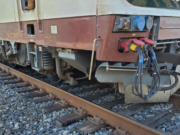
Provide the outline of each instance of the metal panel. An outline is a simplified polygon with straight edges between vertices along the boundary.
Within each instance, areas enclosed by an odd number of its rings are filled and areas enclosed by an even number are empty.
[[[64,18],[71,17],[83,16],[102,15],[118,14],[139,15],[144,15],[165,16],[180,16],[180,11],[178,10],[164,9],[158,8],[157,10],[153,10],[156,8],[149,8],[134,6],[129,3],[125,0],[85,0],[87,1],[81,0],[70,0],[66,1],[62,0],[36,0],[36,4],[37,4],[35,9],[30,11],[23,11],[21,7],[21,0],[1,0],[0,3],[0,13],[3,13],[3,17],[1,14],[0,17],[0,23],[13,22],[21,20],[22,21],[26,21],[44,19]]]
[[[180,37],[180,33],[179,29],[159,29],[159,35],[158,40],[174,39],[179,39]]]
[[[85,0],[87,1],[81,0],[67,0],[69,1],[61,0],[36,0],[36,7],[34,10],[28,11],[23,11],[21,5],[22,0],[1,0],[0,3],[0,13],[3,13],[3,15],[0,15],[0,23],[12,22],[19,21],[28,21],[32,20],[49,19],[62,18],[73,17],[82,16],[103,15],[118,14],[139,15],[143,15],[164,16],[180,16],[180,10],[175,10],[158,8],[157,10],[153,10],[156,8],[149,8],[134,6],[129,3],[125,0]]]
[[[58,18],[70,17],[81,16],[85,16],[90,15],[88,16],[95,15],[96,15],[96,1],[98,0],[40,0],[41,10],[41,11],[43,14],[43,19]]]
[[[138,15],[144,15],[161,16],[180,16],[180,10],[169,9],[159,8],[141,7],[135,6],[131,4],[125,0],[97,0],[98,4],[97,3],[98,9],[98,13],[96,14],[100,15],[115,14],[121,14]]]
[[[124,85],[124,87],[133,83],[133,78],[135,73],[137,69],[137,67],[133,65],[122,66],[122,64],[121,63],[117,63],[113,65],[109,65],[109,64],[107,61],[106,63],[102,63],[98,68],[95,76],[99,82],[108,83],[117,83],[122,82]],[[148,70],[149,69],[145,68],[143,70],[143,77],[142,84],[151,85],[152,77],[148,74]],[[169,75],[161,75],[161,84],[171,85],[170,84],[170,79]],[[109,67],[109,69],[112,69],[107,71],[106,67]],[[114,69],[118,69],[116,70],[112,70]]]
[[[180,25],[179,21],[180,23],[180,18],[176,17],[160,17],[159,32],[158,38],[159,40],[170,39],[176,39],[180,38],[180,33],[179,28],[180,30]]]
[[[179,21],[180,23],[180,18],[178,17],[160,17],[160,29],[174,29],[172,28],[177,29],[179,29],[180,28],[180,24]]]
[[[81,71],[85,73],[88,73],[90,65],[90,61],[91,53],[89,51],[83,52],[85,51],[79,51],[73,54],[64,52],[60,52],[59,51],[58,56],[70,65]]]
[[[15,3],[11,0],[0,0],[0,23],[7,22],[15,22],[16,21],[15,18],[15,14],[18,12],[14,12],[15,8],[14,10],[14,5]]]
[[[132,93],[132,85],[130,85],[126,87],[125,90],[125,103],[154,103],[161,102],[159,103],[164,102],[168,102],[171,95],[171,90],[165,91],[166,92],[162,91],[158,91],[155,95],[150,98],[146,100],[144,100],[141,98],[137,96]],[[148,86],[144,85],[143,86],[143,94],[147,95],[149,91],[149,90]]]
[[[143,37],[147,37],[149,36],[149,32],[137,32],[129,33],[131,32],[117,33],[112,33],[113,27],[114,27],[115,17],[116,16],[113,15],[109,16],[101,16],[97,17],[97,37],[101,37],[101,40],[97,42],[98,47],[97,48],[97,53],[96,57],[98,60],[105,61],[109,61],[126,62],[136,62],[137,60],[138,55],[135,51],[135,53],[120,53],[118,50],[118,42],[120,38],[128,38]]]
[[[10,41],[19,42],[23,43],[34,42],[38,45],[52,46],[59,47],[70,48],[88,50],[92,50],[92,46],[95,35],[96,17],[94,16],[90,16],[92,17],[83,17],[62,19],[44,20],[43,19],[44,31],[45,32],[41,33],[39,31],[39,25],[37,21],[23,22],[24,28],[24,32],[21,32],[19,23],[12,23],[0,24],[0,40],[1,38],[5,41]],[[35,36],[32,37],[27,35],[27,24],[33,24],[35,29]],[[57,26],[57,34],[51,34],[51,26]]]
[[[0,14],[0,23],[14,22],[19,21],[28,21],[44,19],[64,18],[70,17],[85,16],[89,16],[96,15],[96,0],[85,0],[87,1],[81,0],[70,0],[66,1],[62,0],[36,0],[36,5],[34,10],[24,11],[22,9],[22,5],[24,5],[22,0],[1,0],[0,3],[0,13],[3,13],[3,15]]]

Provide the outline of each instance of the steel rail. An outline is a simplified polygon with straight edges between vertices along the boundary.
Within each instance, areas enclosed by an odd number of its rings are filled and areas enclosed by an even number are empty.
[[[133,135],[161,135],[165,134],[161,132],[146,126],[141,124],[122,116],[117,114],[113,112],[103,108],[90,102],[73,95],[60,89],[43,82],[25,74],[18,71],[2,64],[0,64],[0,69],[13,75],[16,76],[24,81],[33,85],[49,93],[55,94],[59,99],[68,101],[70,104],[71,105],[78,108],[80,107],[86,110],[91,116],[97,115],[105,121],[105,123],[114,127],[120,127],[125,130],[130,134]]]

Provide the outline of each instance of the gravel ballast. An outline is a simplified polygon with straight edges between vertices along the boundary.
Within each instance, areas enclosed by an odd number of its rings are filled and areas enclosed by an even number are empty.
[[[138,113],[131,116],[132,119],[134,119],[138,121],[143,121],[147,118],[154,117],[156,114],[161,113],[165,111],[168,111],[169,110],[170,112],[173,107],[173,104],[166,104],[160,103],[162,104],[157,104],[141,112],[138,112]]]
[[[30,98],[28,99],[21,97],[25,94],[18,94],[12,89],[8,89],[7,85],[6,87],[1,87],[0,92],[0,135],[43,135],[80,135],[74,129],[75,126],[82,124],[88,120],[92,117],[88,117],[84,119],[70,125],[66,127],[60,127],[56,126],[55,121],[56,118],[73,112],[77,109],[73,107],[66,108],[59,111],[47,114],[40,108],[42,107],[54,104],[59,102],[59,100],[54,100],[43,103],[37,104],[33,103],[33,100],[39,98]],[[113,132],[113,129],[109,128],[104,128],[92,134],[93,135],[107,135]],[[24,93],[26,94],[30,93],[28,92],[29,93]]]
[[[175,113],[175,114],[171,119],[157,127],[157,129],[163,131],[167,133],[170,133],[175,130],[179,128],[180,126],[180,113]]]

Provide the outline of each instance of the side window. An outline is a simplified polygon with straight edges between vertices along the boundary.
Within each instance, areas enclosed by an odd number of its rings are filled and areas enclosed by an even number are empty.
[[[30,10],[34,10],[35,8],[35,0],[21,0],[22,5],[22,9],[23,11]]]
[[[127,0],[128,2],[136,6],[145,7],[151,7],[160,8],[175,9],[179,9],[180,7],[180,0]]]

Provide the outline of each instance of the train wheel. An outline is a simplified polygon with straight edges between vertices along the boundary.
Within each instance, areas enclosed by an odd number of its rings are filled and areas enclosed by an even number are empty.
[[[47,74],[47,76],[48,80],[52,83],[57,84],[61,82],[61,80],[57,75]]]
[[[18,53],[16,55],[17,60],[20,65],[25,65],[26,63],[27,53],[27,49],[26,44],[24,44],[20,43],[22,44],[18,43],[17,47]]]

